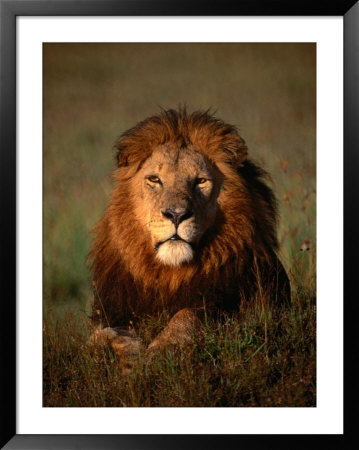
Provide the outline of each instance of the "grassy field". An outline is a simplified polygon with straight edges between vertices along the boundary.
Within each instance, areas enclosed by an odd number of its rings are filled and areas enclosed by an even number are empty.
[[[316,107],[315,45],[306,44],[44,44],[44,384],[44,406],[316,406],[316,314],[315,307],[316,285]],[[85,263],[91,240],[91,231],[106,206],[112,187],[110,174],[114,167],[112,144],[117,136],[140,120],[162,108],[175,108],[180,104],[186,104],[188,110],[212,108],[217,116],[238,127],[249,148],[249,155],[270,172],[275,193],[279,201],[281,218],[278,231],[281,258],[291,279],[293,303],[291,307],[276,314],[271,310],[266,315],[254,309],[240,316],[226,317],[219,323],[203,323],[202,340],[185,352],[170,349],[149,367],[141,354],[131,374],[123,377],[110,350],[90,349],[85,345],[88,329],[86,318],[92,298],[90,273]],[[168,320],[163,313],[160,317],[144,318],[135,331],[147,344]]]

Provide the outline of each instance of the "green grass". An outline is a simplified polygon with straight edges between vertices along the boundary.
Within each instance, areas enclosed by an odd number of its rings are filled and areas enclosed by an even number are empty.
[[[44,49],[44,384],[44,406],[315,406],[315,347],[316,237],[315,47],[311,44],[180,44],[45,44]],[[291,279],[293,304],[276,319],[251,311],[238,317],[224,318],[222,322],[203,324],[203,339],[186,352],[177,349],[162,356],[149,368],[139,356],[137,368],[125,379],[120,376],[115,358],[109,351],[91,350],[85,345],[87,331],[86,316],[91,300],[91,276],[85,262],[91,240],[91,230],[102,214],[112,189],[110,174],[114,167],[112,144],[120,133],[162,107],[176,107],[186,103],[188,110],[213,108],[217,116],[230,123],[237,125],[249,148],[249,155],[271,173],[275,193],[279,201],[281,218],[278,232],[281,258]],[[164,325],[166,316],[144,319],[135,331],[147,344]]]

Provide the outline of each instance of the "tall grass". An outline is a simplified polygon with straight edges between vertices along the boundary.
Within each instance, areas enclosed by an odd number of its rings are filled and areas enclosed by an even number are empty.
[[[315,136],[315,47],[310,44],[44,44],[44,406],[315,406],[316,178]],[[113,168],[112,143],[119,134],[145,117],[157,112],[159,107],[175,107],[186,103],[188,110],[214,108],[217,116],[238,126],[249,147],[249,155],[271,173],[275,193],[279,201],[281,218],[279,227],[280,257],[291,279],[293,301],[291,307],[282,311],[279,318],[254,310],[214,323],[204,323],[201,341],[186,351],[170,349],[151,366],[146,365],[143,355],[139,355],[136,367],[126,376],[121,375],[115,358],[109,349],[89,349],[85,344],[88,334],[86,317],[91,299],[91,277],[84,261],[90,245],[91,230],[106,206],[113,185],[109,174]],[[135,331],[147,344],[165,324],[167,317],[144,318]]]
[[[167,406],[187,407],[282,406],[288,407],[301,406],[316,406],[316,393],[315,364],[316,360],[315,317],[315,304],[313,298],[295,296],[291,309],[285,309],[274,315],[270,311],[264,319],[260,309],[247,311],[240,316],[223,317],[221,321],[211,321],[202,324],[202,334],[193,345],[166,349],[148,364],[144,354],[139,353],[128,371],[124,371],[110,347],[91,347],[86,344],[86,333],[82,333],[73,313],[68,313],[65,320],[55,324],[45,319],[44,340],[44,406],[101,406],[130,407]],[[161,318],[146,317],[136,329],[137,335],[148,344],[162,324]]]

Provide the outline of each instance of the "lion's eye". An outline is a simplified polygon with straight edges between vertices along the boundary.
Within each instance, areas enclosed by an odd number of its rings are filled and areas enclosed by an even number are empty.
[[[150,182],[155,183],[159,183],[161,182],[159,178],[160,177],[158,177],[154,175],[150,176],[147,177],[147,178]]]
[[[197,178],[196,180],[196,184],[202,184],[206,183],[207,179],[202,177],[201,178]]]

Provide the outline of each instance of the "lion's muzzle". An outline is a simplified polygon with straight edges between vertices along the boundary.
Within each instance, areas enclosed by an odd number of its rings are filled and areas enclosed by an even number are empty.
[[[176,266],[188,262],[193,259],[193,249],[191,243],[184,238],[179,230],[179,229],[183,229],[186,220],[190,219],[194,216],[192,210],[184,208],[168,208],[161,211],[162,217],[169,220],[174,226],[174,230],[173,234],[155,245],[156,257],[163,265]]]

